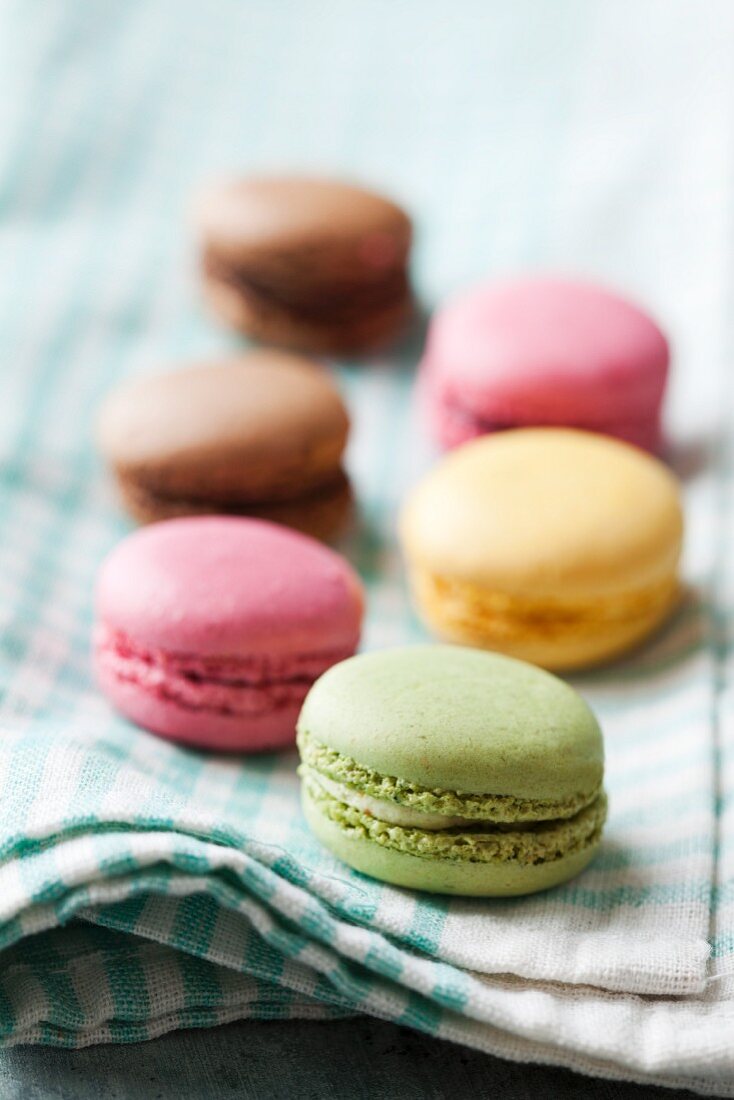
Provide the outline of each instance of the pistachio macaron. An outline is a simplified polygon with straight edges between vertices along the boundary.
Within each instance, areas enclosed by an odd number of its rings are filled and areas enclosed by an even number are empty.
[[[109,394],[97,419],[97,443],[118,483],[123,503],[136,521],[144,523],[186,515],[221,513],[249,516],[283,524],[327,541],[341,531],[351,511],[352,493],[342,462],[350,421],[340,394],[326,369],[304,357],[272,350],[262,350],[210,362],[193,363],[175,370],[128,380]]]
[[[427,475],[405,502],[400,523],[402,542],[417,610],[430,629],[444,640],[496,650],[553,669],[577,669],[603,662],[634,647],[654,631],[675,608],[680,592],[679,568],[684,518],[677,481],[665,466],[636,447],[592,433],[550,428],[511,431],[481,438],[456,449]]]
[[[606,812],[602,734],[592,711],[572,688],[539,668],[502,656],[462,647],[423,645],[359,655],[332,667],[310,688],[298,721],[303,807],[311,831],[334,855],[358,871],[389,883],[439,893],[473,896],[507,896],[535,893],[571,879],[590,862],[600,843]]]

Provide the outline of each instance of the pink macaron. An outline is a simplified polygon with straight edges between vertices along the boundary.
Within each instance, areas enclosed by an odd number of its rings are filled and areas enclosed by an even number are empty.
[[[547,276],[483,284],[449,302],[432,320],[421,370],[421,392],[433,436],[447,449],[494,430],[535,426],[566,426],[612,435],[655,453],[662,448],[661,409],[669,366],[669,347],[664,335],[652,319],[634,304],[601,287]]]
[[[104,560],[97,581],[94,662],[99,685],[114,706],[135,723],[162,736],[204,748],[245,752],[278,748],[294,742],[296,718],[309,687],[331,665],[353,654],[359,642],[364,597],[360,580],[342,557],[310,538],[269,522],[245,518],[209,516],[171,520],[140,529],[124,539]]]

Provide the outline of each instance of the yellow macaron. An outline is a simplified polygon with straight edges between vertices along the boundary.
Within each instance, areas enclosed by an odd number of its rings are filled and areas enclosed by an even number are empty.
[[[683,533],[683,516],[677,481],[662,463],[634,447],[603,436],[574,430],[542,428],[504,432],[467,443],[444,458],[408,497],[401,516],[400,532],[417,609],[430,629],[447,640],[497,650],[552,669],[577,669],[602,662],[634,647],[659,626],[675,606],[680,596],[679,565]]]

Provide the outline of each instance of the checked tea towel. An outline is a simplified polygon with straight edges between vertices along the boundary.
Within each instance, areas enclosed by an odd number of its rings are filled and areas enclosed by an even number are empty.
[[[246,1016],[277,1018],[367,1012],[514,1059],[559,1063],[587,1073],[689,1087],[704,1094],[734,1096],[734,740],[731,625],[734,602],[734,483],[728,444],[734,424],[730,376],[734,175],[734,11],[726,2],[564,2],[495,1],[284,0],[279,4],[110,0],[103,6],[12,0],[0,9],[0,82],[0,610],[0,1040],[65,1045],[131,1041]],[[686,486],[688,598],[674,622],[638,656],[577,681],[606,730],[611,813],[604,847],[592,867],[575,881],[537,898],[497,901],[433,898],[383,886],[341,867],[309,837],[299,811],[294,754],[242,760],[183,751],[113,718],[90,678],[91,587],[98,561],[126,528],[90,446],[91,422],[98,400],[119,378],[234,346],[200,311],[185,213],[192,187],[221,169],[274,166],[332,170],[378,183],[407,202],[421,224],[416,269],[420,293],[428,303],[480,275],[529,266],[582,271],[643,297],[673,331],[676,363],[670,455]],[[393,527],[399,500],[432,459],[409,399],[419,337],[371,366],[335,364],[356,421],[350,463],[363,505],[360,525],[343,547],[369,585],[368,648],[424,638],[409,610]]]

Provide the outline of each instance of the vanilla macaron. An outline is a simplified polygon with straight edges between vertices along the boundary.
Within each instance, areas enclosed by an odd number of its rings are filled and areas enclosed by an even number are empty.
[[[683,533],[683,516],[678,484],[666,466],[637,448],[603,436],[579,431],[547,428],[511,431],[481,438],[454,450],[428,474],[406,501],[400,521],[401,537],[417,609],[429,628],[445,640],[500,651],[551,669],[576,669],[600,663],[634,647],[654,631],[676,607],[680,593],[679,567]]]

